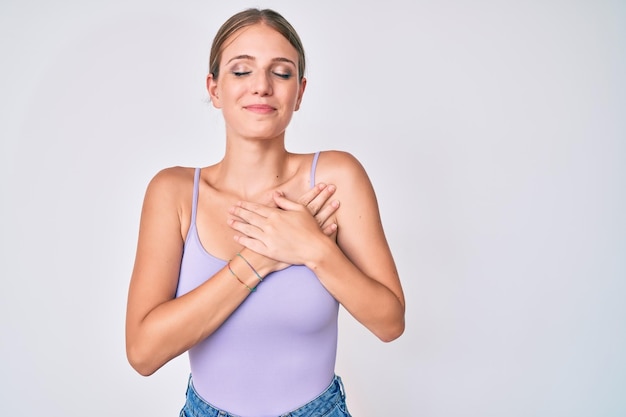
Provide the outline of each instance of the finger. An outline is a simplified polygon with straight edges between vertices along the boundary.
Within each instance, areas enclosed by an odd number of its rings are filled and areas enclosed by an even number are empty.
[[[303,205],[297,202],[287,199],[282,193],[278,192],[274,192],[273,197],[274,201],[278,207],[284,210],[294,210],[294,211],[303,209],[304,207]]]
[[[317,219],[318,224],[323,225],[338,209],[340,204],[338,200],[334,200],[329,203],[323,206],[321,210],[315,215],[316,221]]]
[[[312,214],[316,215],[323,206],[327,203],[330,198],[336,191],[336,186],[332,184],[326,186],[315,196],[313,200],[310,201],[307,207]]]
[[[235,235],[234,240],[241,245],[253,251],[265,256],[268,256],[268,248],[260,241],[247,236],[241,236]]]
[[[265,218],[269,215],[269,208],[258,204],[245,202],[239,202],[228,210],[230,214],[239,218],[251,224],[260,225]]]
[[[331,223],[330,225],[326,226],[322,229],[322,231],[325,235],[330,237],[331,236],[336,232],[338,227],[336,223]]]
[[[246,236],[251,238],[258,239],[263,231],[261,228],[251,224],[233,219],[228,220],[228,225],[234,230]]]
[[[305,194],[300,197],[297,201],[303,205],[306,206],[318,196],[327,186],[323,183],[321,183],[317,184],[308,190]]]
[[[248,211],[253,212],[266,218],[273,209],[273,208],[267,206],[267,205],[245,201],[238,201],[234,206]]]

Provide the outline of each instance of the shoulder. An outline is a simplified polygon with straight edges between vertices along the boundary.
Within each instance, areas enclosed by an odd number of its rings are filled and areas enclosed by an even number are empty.
[[[365,169],[359,160],[349,152],[336,150],[321,151],[318,160],[317,171],[316,176],[320,181],[336,183],[340,182],[369,181]]]
[[[188,196],[192,194],[195,168],[175,166],[162,169],[155,174],[149,182],[147,187],[145,196],[146,200],[152,200],[167,204],[174,204],[178,205],[182,201],[186,201]]]
[[[148,185],[145,193],[142,211],[142,224],[146,225],[145,230],[152,226],[156,229],[164,229],[171,228],[179,233],[183,224],[187,227],[188,218],[191,211],[195,168],[179,167],[170,167],[161,170],[154,175]]]
[[[320,152],[319,160],[320,162],[324,161],[334,163],[338,163],[342,165],[347,165],[360,164],[356,157],[350,153],[346,151],[336,150],[324,150]]]
[[[148,191],[174,191],[179,190],[181,185],[191,182],[193,183],[195,169],[193,168],[176,166],[165,168],[159,171],[153,176],[148,185]]]

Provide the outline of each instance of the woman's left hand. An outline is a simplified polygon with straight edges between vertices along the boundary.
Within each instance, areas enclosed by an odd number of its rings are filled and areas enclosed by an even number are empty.
[[[329,239],[328,235],[334,234],[337,226],[333,223],[321,230],[327,219],[316,218],[309,208],[302,203],[291,201],[279,192],[274,192],[273,199],[277,207],[271,207],[260,204],[248,202],[240,202],[229,211],[235,217],[229,221],[229,225],[235,230],[240,233],[234,237],[238,243],[260,254],[279,261],[291,264],[304,264],[310,254],[311,249],[316,239]],[[336,210],[336,205],[332,211]]]

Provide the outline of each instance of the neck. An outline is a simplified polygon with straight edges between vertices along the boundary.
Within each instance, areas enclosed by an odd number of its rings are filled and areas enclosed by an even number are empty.
[[[284,137],[268,140],[227,140],[224,158],[218,165],[215,185],[222,190],[232,193],[243,199],[256,201],[269,191],[274,189],[287,180],[292,172],[290,165],[290,154],[284,149]]]

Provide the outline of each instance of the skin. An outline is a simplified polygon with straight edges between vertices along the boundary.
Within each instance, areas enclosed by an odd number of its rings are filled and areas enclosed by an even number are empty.
[[[308,183],[313,154],[291,154],[285,150],[285,131],[294,112],[299,109],[306,86],[306,79],[299,80],[297,69],[298,53],[284,37],[266,25],[258,24],[239,30],[224,44],[218,80],[208,74],[207,88],[214,106],[222,111],[226,127],[226,150],[222,161],[201,170],[197,223],[200,240],[209,253],[224,260],[232,259],[231,267],[247,286],[253,287],[259,283],[251,269],[235,254],[240,251],[262,276],[294,264],[303,264],[314,271],[326,289],[359,321],[383,341],[395,340],[404,330],[404,298],[396,267],[382,228],[375,193],[364,169],[351,154],[334,151],[321,153],[316,172],[317,186],[310,190]],[[159,172],[150,182],[144,198],[136,257],[129,290],[126,324],[127,355],[130,363],[141,375],[149,375],[214,332],[251,293],[224,268],[194,290],[180,297],[175,297],[184,240],[189,228],[193,182],[193,168],[172,167]]]

